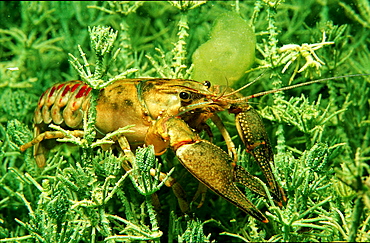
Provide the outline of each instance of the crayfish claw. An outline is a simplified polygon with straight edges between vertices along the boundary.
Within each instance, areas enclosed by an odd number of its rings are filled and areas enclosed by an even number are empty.
[[[150,134],[151,141],[159,141],[164,139],[169,140],[170,146],[175,152],[180,161],[189,172],[202,183],[213,191],[227,200],[245,212],[264,223],[269,222],[265,215],[254,206],[240,190],[236,185],[234,173],[234,162],[230,156],[224,151],[215,145],[205,140],[201,140],[183,120],[176,118],[163,118],[156,121],[157,122],[153,125],[159,129],[150,129]]]
[[[181,162],[189,171],[195,177],[213,191],[255,218],[265,223],[269,222],[262,212],[257,209],[238,188],[235,183],[234,177],[233,160],[222,150],[205,140],[201,140],[191,144],[185,144],[177,149],[176,153]]]
[[[267,198],[267,195],[265,190],[259,179],[258,179],[247,171],[245,168],[239,165],[235,165],[234,172],[235,182],[240,184],[248,188],[254,192],[262,196]],[[281,207],[282,203],[279,196],[275,193],[274,192],[270,192],[270,194],[274,201]]]
[[[236,116],[236,123],[239,134],[245,146],[248,153],[252,154],[262,171],[268,183],[269,188],[274,199],[280,206],[287,201],[286,197],[283,190],[277,182],[272,171],[271,164],[274,164],[274,159],[272,150],[267,133],[261,118],[257,111],[248,105],[244,105],[239,107]]]

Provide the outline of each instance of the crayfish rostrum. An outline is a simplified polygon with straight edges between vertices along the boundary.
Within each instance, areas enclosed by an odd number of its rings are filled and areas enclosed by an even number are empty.
[[[262,222],[268,223],[266,216],[252,204],[242,192],[238,189],[237,184],[243,185],[255,192],[266,197],[265,189],[258,180],[241,166],[237,165],[235,147],[217,112],[226,110],[236,115],[236,126],[247,152],[251,153],[259,165],[267,181],[267,185],[274,200],[281,205],[287,200],[282,189],[276,181],[272,172],[271,166],[274,162],[273,155],[269,140],[260,116],[247,102],[247,98],[239,96],[237,92],[230,89],[217,92],[217,87],[212,87],[209,81],[201,82],[191,80],[152,78],[126,79],[116,81],[100,91],[96,107],[97,114],[95,126],[97,133],[103,135],[129,125],[136,125],[130,129],[135,132],[124,135],[132,148],[142,145],[154,145],[155,153],[159,155],[165,152],[167,148],[171,148],[187,170],[203,184],[244,211]],[[34,116],[34,140],[21,146],[22,151],[34,145],[34,155],[39,167],[43,167],[46,161],[43,140],[64,137],[61,132],[46,130],[49,124],[59,125],[66,129],[76,130],[76,136],[83,136],[83,131],[77,132],[82,129],[84,113],[89,110],[91,95],[91,88],[81,81],[70,81],[61,84],[57,84],[45,91],[39,100]],[[223,135],[229,150],[229,154],[210,142],[200,138],[199,133],[204,130],[212,137],[211,131],[206,122],[208,118],[212,120]]]

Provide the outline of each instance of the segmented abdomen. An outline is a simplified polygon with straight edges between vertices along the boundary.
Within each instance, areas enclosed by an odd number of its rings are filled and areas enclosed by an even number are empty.
[[[35,125],[44,123],[45,124],[49,124],[51,123],[59,125],[64,123],[67,127],[74,128],[82,128],[83,114],[88,108],[90,103],[90,94],[91,88],[86,84],[81,81],[76,80],[60,84],[56,84],[44,92],[39,99],[37,108],[35,109],[34,120]]]

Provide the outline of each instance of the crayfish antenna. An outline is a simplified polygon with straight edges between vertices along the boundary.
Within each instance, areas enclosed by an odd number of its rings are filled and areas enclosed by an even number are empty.
[[[248,83],[240,88],[229,93],[223,96],[224,97],[226,97],[236,94],[242,90],[250,86],[260,79],[266,72],[267,71],[263,72],[256,78],[252,81]]]
[[[365,76],[369,76],[370,74],[370,73],[366,74],[354,74],[339,76],[314,80],[303,83],[292,85],[281,88],[276,89],[267,91],[265,91],[255,94],[245,97],[233,100],[232,103],[237,103],[249,100],[249,99],[258,97],[278,92],[292,89],[304,86],[309,85],[316,83],[319,83],[325,81],[338,79],[343,78],[356,77]],[[239,89],[236,91],[239,91],[250,85],[248,84]],[[250,82],[252,83],[253,82],[254,84],[254,81]]]

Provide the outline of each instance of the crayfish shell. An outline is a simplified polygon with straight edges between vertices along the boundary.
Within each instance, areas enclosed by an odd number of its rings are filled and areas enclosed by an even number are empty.
[[[82,128],[84,112],[89,108],[90,100],[90,94],[91,88],[86,84],[81,81],[70,81],[70,82],[54,85],[43,93],[38,102],[38,105],[35,110],[34,115],[34,136],[35,138],[44,132],[46,126],[52,124],[61,125],[62,127],[75,128]],[[34,144],[34,154],[38,167],[44,167],[46,163],[46,155],[45,157],[46,150],[42,142]]]
[[[82,126],[83,112],[88,109],[91,88],[81,81],[71,81],[71,82],[55,85],[44,92],[44,93],[40,98],[34,116],[34,124],[55,124],[60,125],[64,123],[67,127],[74,128],[78,128]]]

